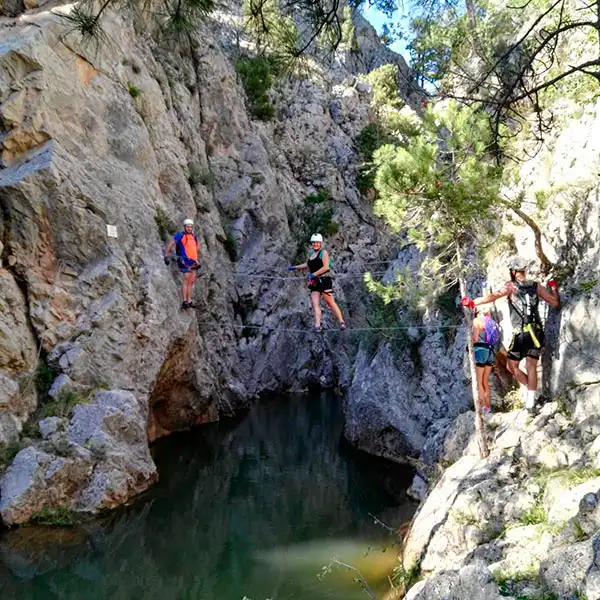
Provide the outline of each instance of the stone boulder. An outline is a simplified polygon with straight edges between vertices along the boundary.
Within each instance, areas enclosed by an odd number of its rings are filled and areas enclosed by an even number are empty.
[[[52,440],[45,450],[31,446],[19,452],[0,481],[0,514],[4,523],[9,525],[27,522],[43,509],[51,510],[66,509],[77,512],[93,513],[120,505],[146,489],[157,480],[157,473],[147,445],[146,426],[148,414],[147,404],[139,401],[131,392],[112,390],[97,392],[92,403],[76,405],[67,430],[58,439],[51,439],[61,432],[61,422],[46,420],[44,424],[45,435]]]
[[[498,586],[493,579],[489,570],[481,566],[465,566],[459,570],[453,571],[440,571],[427,580],[417,583],[406,595],[405,600],[511,600],[515,600],[510,596],[504,596],[499,593]]]

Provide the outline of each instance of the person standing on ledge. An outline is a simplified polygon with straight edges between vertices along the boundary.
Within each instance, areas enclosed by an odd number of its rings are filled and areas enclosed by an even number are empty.
[[[485,414],[491,414],[491,392],[489,384],[489,380],[495,361],[496,352],[495,347],[501,340],[501,332],[497,323],[491,316],[489,310],[482,310],[474,309],[473,334],[474,351],[476,364],[477,381],[482,411]]]
[[[538,309],[540,298],[557,310],[561,305],[556,280],[550,280],[547,288],[539,283],[527,280],[526,273],[526,265],[522,258],[516,257],[509,262],[510,279],[501,290],[473,300],[467,297],[461,299],[462,305],[473,308],[479,305],[493,302],[503,297],[507,297],[511,322],[513,329],[513,336],[508,351],[507,368],[520,384],[526,387],[525,408],[532,411],[535,405],[538,384],[537,365],[544,343],[544,332]],[[526,361],[526,372],[520,369],[519,364],[524,357]]]
[[[322,298],[338,320],[340,329],[345,330],[346,326],[340,309],[333,298],[332,279],[330,275],[330,258],[328,252],[323,249],[323,238],[321,234],[316,233],[311,236],[310,240],[312,248],[306,263],[288,266],[288,271],[308,269],[309,273],[307,277],[311,301],[314,313],[314,330],[318,332],[322,331],[322,312],[320,302]]]
[[[184,227],[184,231],[176,233],[172,240],[170,240],[164,252],[164,261],[167,266],[171,260],[170,253],[175,245],[179,269],[183,275],[182,293],[183,301],[180,308],[184,309],[193,308],[192,297],[194,284],[197,278],[197,270],[200,266],[198,261],[199,253],[199,247],[197,238],[193,231],[194,222],[190,219],[185,219],[183,223]]]

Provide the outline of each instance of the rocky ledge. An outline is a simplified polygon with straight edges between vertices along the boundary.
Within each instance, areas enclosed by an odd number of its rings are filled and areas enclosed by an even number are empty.
[[[137,400],[134,394],[124,391],[98,391],[90,403],[75,406],[71,420],[51,416],[39,423],[43,441],[20,451],[0,481],[0,516],[7,525],[22,523],[34,519],[41,513],[47,514],[53,511],[96,512],[123,504],[149,487],[157,478],[157,472],[148,448],[146,431],[147,415],[147,404]]]
[[[553,598],[598,600],[600,596],[600,415],[600,384],[574,387],[558,401],[545,404],[534,418],[524,410],[493,414],[487,423],[491,454],[486,460],[478,458],[471,417],[466,414],[459,417],[441,440],[435,460],[446,468],[434,485],[432,465],[424,466],[419,477],[420,486],[429,475],[431,488],[419,509],[405,542],[403,558],[406,572],[419,572],[424,579],[415,585],[406,596],[407,600],[524,598],[531,599]]]

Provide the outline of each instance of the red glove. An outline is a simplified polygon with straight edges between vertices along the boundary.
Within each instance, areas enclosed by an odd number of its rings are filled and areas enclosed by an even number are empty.
[[[558,285],[556,280],[552,279],[548,282],[548,287],[552,289],[556,289]]]
[[[466,296],[461,299],[461,303],[464,307],[469,308],[475,308],[475,305],[473,301],[470,297]]]

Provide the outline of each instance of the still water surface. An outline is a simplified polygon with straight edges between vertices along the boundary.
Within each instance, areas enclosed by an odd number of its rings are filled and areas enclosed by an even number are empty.
[[[72,529],[28,527],[0,534],[0,597],[4,600],[56,599],[117,600],[242,600],[245,596],[253,600],[358,600],[368,598],[344,569],[336,569],[322,580],[316,576],[334,556],[360,567],[374,589],[385,590],[385,572],[393,562],[394,548],[383,554],[372,548],[391,543],[390,535],[368,515],[375,515],[394,527],[410,517],[414,507],[402,497],[410,474],[349,450],[341,441],[343,422],[339,400],[330,395],[273,398],[259,403],[240,421],[200,427],[155,443],[153,453],[160,472],[160,483],[134,505],[107,517]]]

